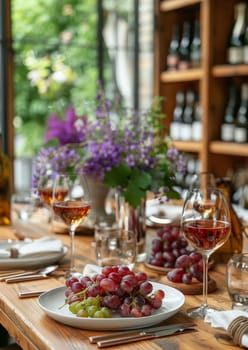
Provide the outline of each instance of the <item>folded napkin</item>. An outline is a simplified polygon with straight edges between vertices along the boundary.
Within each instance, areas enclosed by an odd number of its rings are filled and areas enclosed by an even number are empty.
[[[11,249],[14,249],[18,250],[16,254],[18,258],[23,257],[35,257],[42,256],[50,254],[58,253],[62,251],[63,244],[62,244],[61,240],[50,237],[43,237],[41,238],[33,241],[29,243],[20,244],[17,244],[9,248],[3,249],[0,250],[0,258],[8,258],[12,257]]]
[[[240,310],[231,310],[221,311],[209,310],[205,317],[205,322],[210,323],[212,327],[217,328],[221,328],[227,331],[232,338],[237,341],[236,343],[243,347],[248,348],[248,312]],[[237,333],[240,331],[240,337],[235,336],[239,334],[232,334],[234,330]]]
[[[94,274],[98,274],[101,273],[101,269],[102,269],[100,266],[92,264],[86,264],[83,270],[83,274],[84,276],[88,276],[90,277],[96,275]]]

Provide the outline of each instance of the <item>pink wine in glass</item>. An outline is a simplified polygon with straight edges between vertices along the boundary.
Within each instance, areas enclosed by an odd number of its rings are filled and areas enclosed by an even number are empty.
[[[44,203],[50,206],[51,206],[53,198],[53,189],[52,187],[49,187],[45,188],[39,188],[39,194],[42,201]],[[62,188],[61,189],[57,189],[55,194],[54,197],[57,200],[62,200],[67,196],[68,192],[69,191]]]
[[[58,216],[64,221],[66,225],[75,226],[77,227],[87,216],[90,210],[90,205],[87,203],[81,200],[68,200],[66,201],[58,201],[53,203],[53,207],[54,213]]]
[[[230,223],[222,221],[216,220],[190,220],[184,222],[183,225],[184,235],[189,241],[192,245],[194,247],[198,250],[211,251],[217,250],[226,240],[230,233],[231,228]]]

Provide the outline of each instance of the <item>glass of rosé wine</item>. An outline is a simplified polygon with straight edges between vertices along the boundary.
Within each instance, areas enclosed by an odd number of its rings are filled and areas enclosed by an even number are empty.
[[[188,315],[195,318],[204,318],[209,309],[207,301],[208,279],[208,263],[210,255],[224,244],[227,240],[231,232],[229,205],[223,193],[219,190],[211,186],[204,187],[194,189],[188,192],[184,201],[181,224],[182,230],[185,237],[191,246],[201,253],[203,260],[203,302],[201,306],[187,311]]]
[[[74,241],[75,231],[78,226],[85,220],[89,213],[91,208],[90,200],[90,196],[86,179],[83,175],[63,173],[58,173],[55,178],[53,188],[52,207],[54,214],[62,220],[66,224],[69,229],[70,241],[70,266],[69,270],[66,275],[66,277],[70,277],[76,274],[75,259],[75,248]],[[58,195],[62,192],[62,196]]]
[[[40,177],[38,181],[38,194],[40,201],[40,202],[48,213],[48,222],[50,223],[52,220],[52,209],[53,191],[53,187],[55,179],[56,174],[53,170],[49,168]],[[56,194],[60,200],[66,196],[67,192],[64,188],[63,191],[61,190]]]

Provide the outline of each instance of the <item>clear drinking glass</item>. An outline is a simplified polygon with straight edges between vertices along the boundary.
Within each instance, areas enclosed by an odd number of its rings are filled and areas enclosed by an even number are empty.
[[[37,210],[38,206],[38,199],[30,192],[24,191],[26,192],[20,192],[14,193],[11,197],[11,206],[12,210],[15,215],[15,219],[23,221],[26,221],[31,218],[35,211]]]
[[[83,222],[89,213],[91,208],[90,203],[90,196],[89,192],[86,178],[82,175],[77,175],[60,173],[56,175],[53,188],[52,202],[52,206],[54,214],[61,218],[63,222],[67,225],[69,229],[70,239],[70,268],[65,277],[69,277],[74,276],[76,272],[75,261],[75,248],[74,241],[75,231],[79,224]]]
[[[200,189],[196,189],[189,191],[184,202],[182,217],[182,230],[185,237],[192,246],[202,254],[203,262],[203,302],[201,306],[195,309],[188,310],[188,315],[192,317],[204,318],[208,309],[207,297],[208,283],[208,261],[211,254],[225,243],[229,236],[231,231],[229,205],[224,195],[221,191],[210,186]]]
[[[228,262],[227,267],[226,276],[227,288],[230,298],[232,302],[232,308],[242,310],[248,311],[248,256],[247,252],[242,254],[236,254],[232,256]]]
[[[132,269],[133,269],[135,263],[136,255],[136,236],[134,231],[126,230],[118,227],[110,226],[105,226],[97,225],[94,232],[95,244],[95,250],[97,262],[99,266],[114,265],[120,266],[121,265],[125,265]]]

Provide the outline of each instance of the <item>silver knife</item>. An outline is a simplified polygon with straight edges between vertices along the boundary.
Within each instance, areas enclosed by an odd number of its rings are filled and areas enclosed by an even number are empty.
[[[30,281],[44,279],[48,278],[48,275],[44,274],[31,274],[33,275],[28,275],[17,277],[9,278],[4,281],[7,283],[14,283],[19,282]]]
[[[26,292],[19,292],[18,294],[19,298],[27,298],[40,296],[43,292],[44,294],[44,291],[28,291]]]
[[[146,331],[142,331],[138,334],[129,335],[129,336],[111,339],[100,341],[97,342],[97,346],[101,348],[124,344],[137,341],[146,340],[150,339],[155,338],[173,335],[176,334],[182,334],[188,332],[196,331],[197,330],[193,327],[175,327],[170,329],[152,332]]]
[[[121,337],[125,337],[131,335],[137,334],[138,335],[142,332],[155,332],[165,330],[174,329],[180,327],[184,327],[186,328],[195,326],[195,323],[191,323],[187,322],[189,323],[180,323],[167,325],[157,326],[153,326],[140,329],[135,329],[118,332],[110,333],[102,335],[90,336],[89,339],[90,343],[96,343],[100,341],[116,338]]]

